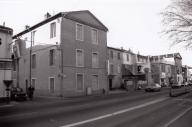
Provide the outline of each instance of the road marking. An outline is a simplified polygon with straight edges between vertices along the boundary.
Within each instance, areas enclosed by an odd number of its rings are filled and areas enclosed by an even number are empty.
[[[86,120],[70,124],[68,124],[60,127],[73,127],[79,125],[80,125],[91,122],[102,119],[117,115],[127,112],[141,108],[154,104],[165,100],[169,98],[162,98],[155,100],[139,105],[129,108],[125,109],[119,111],[104,115],[93,118]]]
[[[168,127],[169,126],[173,123],[184,115],[189,111],[192,110],[192,105],[191,107],[182,112],[181,114],[174,118],[166,124],[165,123],[164,127]]]
[[[0,108],[11,107],[15,105],[12,105],[8,104],[10,105],[4,105],[0,106]]]
[[[177,98],[179,99],[175,99],[173,100],[179,101],[183,101],[192,102],[192,100],[191,99],[179,98],[181,99]]]

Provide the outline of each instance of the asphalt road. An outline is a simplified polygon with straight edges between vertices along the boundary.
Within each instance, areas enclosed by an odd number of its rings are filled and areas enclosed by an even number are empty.
[[[181,96],[169,98],[169,89],[164,89],[160,92],[147,93],[143,91],[128,93],[116,94],[105,96],[95,96],[80,98],[57,99],[37,100],[18,103],[13,105],[9,106],[0,107],[0,126],[3,127],[68,127],[72,126],[89,127],[163,127],[191,127],[192,123],[191,121],[192,117],[192,92],[190,92]]]

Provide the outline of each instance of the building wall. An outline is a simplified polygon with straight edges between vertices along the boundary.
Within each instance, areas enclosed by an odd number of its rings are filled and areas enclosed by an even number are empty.
[[[12,30],[9,28],[3,27],[5,26],[0,26],[0,37],[1,41],[0,48],[0,98],[5,97],[6,97],[6,93],[5,89],[6,89],[5,85],[3,81],[6,80],[12,80],[12,75],[11,58],[11,54],[10,49],[11,49],[9,45],[12,41]],[[4,62],[8,60],[10,62]]]
[[[32,79],[36,79],[35,90],[35,95],[44,95],[55,96],[59,96],[61,91],[60,92],[59,77],[58,79],[59,73],[59,67],[60,61],[59,63],[60,54],[59,49],[58,51],[57,46],[51,45],[53,46],[47,46],[33,47],[32,52],[32,54],[36,54],[36,68],[32,68]],[[19,87],[23,88],[25,91],[27,87],[26,83],[26,80],[28,80],[28,87],[29,85],[29,50],[23,55],[24,56],[20,58],[19,63],[20,67],[19,65]],[[51,66],[49,64],[49,52],[51,49],[55,49],[55,65]],[[49,87],[49,77],[55,77],[55,92],[53,93],[50,92]]]
[[[93,89],[91,85],[91,80],[90,76],[94,74],[98,75],[99,77],[99,88],[93,91],[93,92],[97,92],[102,90],[103,89],[108,89],[107,84],[106,62],[107,56],[106,57],[107,50],[107,39],[106,32],[97,29],[98,33],[98,44],[92,44],[91,39],[91,31],[92,27],[83,24],[84,28],[84,39],[85,40],[81,41],[76,40],[76,24],[77,22],[65,18],[64,17],[62,21],[61,32],[61,49],[63,53],[63,76],[64,74],[62,86],[63,84],[63,94],[66,95],[70,95],[72,92],[74,96],[75,92],[77,95],[82,94],[86,94],[86,88],[90,87]],[[84,67],[76,67],[76,49],[82,49],[84,53]],[[80,73],[84,74],[84,87],[83,91],[77,91],[76,86],[76,73]],[[97,68],[92,68],[92,52],[97,52],[99,56],[99,67]]]
[[[108,53],[109,67],[111,63],[112,65],[113,63],[113,72],[110,72],[110,67],[108,68],[109,72],[108,76],[109,75],[114,75],[112,79],[112,88],[120,88],[122,84],[122,68],[123,54],[121,50],[110,48],[108,48]],[[112,50],[113,54],[113,59],[110,54]],[[120,53],[120,59],[118,59],[118,53]],[[118,70],[118,66],[120,66],[120,68],[119,68],[120,70]]]
[[[122,61],[123,64],[127,64],[131,65],[135,63],[134,59],[133,55],[134,57],[134,54],[127,52],[123,52],[122,55],[122,59],[123,63]],[[129,55],[129,60],[127,60],[127,55]]]
[[[12,41],[12,36],[11,35],[4,32],[1,32],[0,30],[0,34],[1,42],[2,42],[0,46],[0,58],[11,58],[10,50],[9,43],[13,42]]]
[[[57,49],[56,62],[57,63],[55,67],[50,67],[48,59],[49,59],[49,48],[45,50],[37,49],[33,49],[33,54],[36,54],[37,67],[34,69],[32,69],[32,79],[34,78],[36,79],[35,94],[37,95],[70,96],[85,95],[87,88],[91,88],[93,93],[102,93],[103,89],[108,90],[107,81],[106,61],[107,59],[107,33],[103,30],[97,29],[98,33],[98,44],[92,44],[91,39],[91,31],[92,27],[84,24],[84,41],[76,41],[76,23],[78,22],[65,18],[61,17],[42,26],[32,31],[36,31],[35,33],[35,45],[42,44],[40,43],[47,44],[55,44],[57,41],[59,48]],[[25,90],[26,86],[26,79],[29,79],[29,56],[25,54],[20,60],[20,80],[21,80],[20,84]],[[84,52],[84,67],[76,67],[76,49],[82,49]],[[82,73],[84,77],[83,90],[79,92],[77,89],[76,74]],[[49,93],[48,84],[49,86],[48,77],[55,77],[55,83],[56,85],[54,94]],[[97,51],[99,59],[99,65],[96,69],[92,67],[92,53]],[[56,22],[56,28],[57,32],[55,38],[50,38],[50,25],[52,22]],[[92,86],[92,75],[98,75],[98,87]],[[92,20],[90,21],[83,21],[89,24],[95,20],[93,24],[98,23],[95,19],[87,15],[89,17],[88,19],[79,19],[82,20]],[[24,35],[23,34],[22,39],[28,38],[29,41],[31,33],[28,33]],[[77,15],[81,17],[80,13]],[[30,46],[28,42],[27,47]],[[87,16],[83,14],[83,17]]]
[[[34,45],[38,45],[41,44],[41,45],[50,44],[55,45],[56,43],[60,44],[60,40],[61,26],[61,22],[62,18],[58,18],[54,20],[43,25],[39,27],[32,31],[35,31],[34,38]],[[31,32],[29,32],[25,34],[20,38],[23,40],[27,40],[26,43],[27,48],[30,47],[31,39]],[[51,38],[50,35],[50,27],[51,23],[52,23],[55,22],[56,24],[56,37]]]
[[[176,81],[176,74],[177,76],[176,72],[175,65],[167,64],[164,62],[165,63],[161,63],[155,62],[157,63],[151,63],[151,68],[152,78],[155,84],[156,83],[157,83],[161,85],[163,84],[161,80],[162,79],[166,80],[165,81],[165,85],[169,86],[170,85],[169,82],[169,78],[172,77],[173,77],[174,81]]]

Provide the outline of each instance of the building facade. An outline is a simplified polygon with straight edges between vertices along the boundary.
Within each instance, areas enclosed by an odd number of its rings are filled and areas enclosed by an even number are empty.
[[[122,73],[122,77],[124,86],[125,87],[130,90],[134,90],[135,89],[136,81],[135,74],[136,76],[137,71],[136,58],[136,54],[135,54],[130,50],[124,50],[123,55]]]
[[[10,95],[7,95],[6,91],[7,87],[5,82],[8,81],[10,81],[8,85],[12,82],[12,67],[11,50],[10,45],[12,42],[12,38],[13,30],[10,28],[4,26],[0,26],[0,98],[3,98]]]
[[[123,51],[125,50],[111,47],[108,47],[108,61],[107,65],[108,65],[107,69],[108,75],[108,82],[109,90],[111,90],[121,88],[122,82],[122,71],[123,55]]]
[[[151,56],[150,59],[151,63],[151,67],[152,77],[154,82],[160,84],[162,86],[169,86],[170,84],[169,85],[170,78],[173,78],[174,82],[174,84],[178,84],[181,85],[183,81],[182,70],[182,58],[179,53],[175,53],[171,54],[168,54],[156,56]],[[174,60],[170,61],[166,60],[166,58],[171,58]]]
[[[48,17],[43,21],[31,27],[30,27],[14,36],[13,38],[16,39],[21,36],[22,40],[31,41],[27,39],[30,38],[33,45],[32,52],[31,60],[32,64],[31,67],[32,69],[31,84],[29,84],[29,69],[24,69],[20,67],[20,76],[21,78],[24,74],[27,78],[20,80],[20,86],[25,87],[28,85],[35,85],[35,93],[39,95],[67,96],[74,96],[90,94],[94,94],[101,93],[103,89],[108,90],[107,81],[106,60],[107,62],[107,33],[108,29],[89,11],[75,11],[73,12],[62,12],[57,14],[53,16]],[[29,68],[29,53],[27,53],[28,61],[26,57],[26,68]],[[29,44],[26,44],[26,47],[29,47]],[[44,47],[38,45],[44,45]]]

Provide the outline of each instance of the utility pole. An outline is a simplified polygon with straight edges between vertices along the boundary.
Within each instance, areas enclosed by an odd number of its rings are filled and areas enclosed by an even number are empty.
[[[29,86],[31,87],[32,86],[31,81],[32,83],[31,79],[32,81],[32,45],[34,45],[34,36],[36,31],[31,31],[31,36],[30,47],[30,51],[29,55],[30,53],[29,66]]]
[[[31,82],[32,76],[31,72],[32,68],[31,69],[32,65],[31,67],[32,63],[31,64],[32,60],[32,45],[33,41],[32,36],[33,38],[33,32],[31,32],[31,38],[30,47],[30,51],[29,55],[30,53],[29,66],[29,85],[31,88]]]

